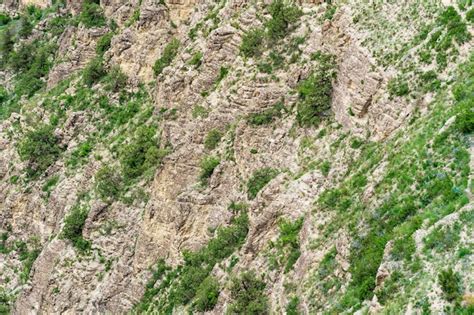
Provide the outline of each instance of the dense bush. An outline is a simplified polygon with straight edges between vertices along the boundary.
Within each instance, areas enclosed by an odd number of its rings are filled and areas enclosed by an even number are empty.
[[[95,3],[92,1],[85,1],[82,7],[82,11],[79,17],[79,21],[87,28],[97,27],[101,27],[106,25],[106,19],[103,13],[103,11],[99,4]]]
[[[466,80],[455,86],[453,93],[456,102],[455,105],[456,115],[457,113],[456,122],[456,126],[461,132],[466,133],[470,133],[474,132],[474,96],[472,92],[471,92],[474,88],[474,80]]]
[[[275,118],[278,118],[282,116],[282,112],[286,112],[286,108],[282,102],[278,102],[273,106],[272,107],[267,109],[260,112],[250,114],[247,118],[248,123],[251,125],[257,126],[264,125],[272,123]]]
[[[288,220],[281,220],[278,225],[279,226],[280,234],[276,242],[271,244],[276,250],[275,254],[276,256],[275,263],[280,267],[284,267],[284,271],[288,272],[293,269],[294,265],[300,256],[300,249],[299,234],[303,224],[303,217],[293,222]]]
[[[202,63],[202,59],[203,55],[202,52],[199,51],[195,53],[189,61],[188,63],[196,68],[199,68]]]
[[[196,292],[196,296],[194,304],[195,309],[200,312],[211,311],[217,303],[218,298],[220,290],[218,281],[215,277],[209,276],[199,285]]]
[[[273,0],[269,8],[269,11],[271,15],[271,19],[266,22],[266,25],[270,39],[274,40],[276,39],[285,37],[289,30],[290,25],[294,23],[298,20],[302,13],[300,9],[296,6],[286,2],[283,0]]]
[[[249,199],[254,199],[257,195],[259,191],[263,188],[274,178],[278,175],[279,171],[275,169],[266,167],[255,171],[248,181],[247,184],[247,191]]]
[[[220,141],[222,137],[222,132],[217,129],[213,129],[209,131],[209,132],[206,136],[204,141],[204,145],[206,149],[211,150],[215,149]]]
[[[109,32],[101,37],[98,41],[96,45],[96,51],[97,55],[101,56],[109,49],[111,45],[111,41],[114,34],[111,32]]]
[[[122,190],[122,179],[119,173],[115,170],[108,166],[104,166],[99,170],[95,176],[95,184],[97,192],[103,200],[108,200],[112,199],[113,200],[118,198]]]
[[[108,90],[115,92],[119,92],[122,89],[126,87],[127,81],[127,77],[122,71],[120,67],[121,66],[113,66],[107,75],[104,79],[105,88]]]
[[[83,238],[82,233],[89,211],[85,208],[78,205],[75,205],[71,211],[64,221],[64,225],[61,236],[65,239],[67,239],[72,242],[73,246],[82,251],[86,251],[90,249],[91,243]]]
[[[103,64],[103,60],[100,56],[91,60],[84,69],[83,72],[83,79],[85,84],[89,87],[90,87],[101,80],[106,74],[106,71]]]
[[[19,144],[18,151],[20,158],[24,161],[28,161],[27,174],[32,177],[36,177],[42,173],[57,160],[62,151],[61,147],[59,145],[59,139],[54,135],[52,126],[43,125],[34,130],[27,133],[24,138]]]
[[[153,169],[160,164],[162,158],[166,155],[166,150],[159,149],[156,138],[156,127],[150,126],[142,126],[137,130],[136,135],[129,144],[122,149],[120,153],[120,161],[125,179],[129,180],[134,179],[142,175],[148,170]]]
[[[1,30],[0,31],[0,57],[1,55],[0,65],[3,69],[8,62],[9,56],[12,51],[13,51],[14,45],[14,36],[13,31],[11,27],[6,27],[5,29]]]
[[[240,48],[240,53],[245,57],[253,57],[261,55],[262,51],[262,47],[264,44],[264,31],[261,29],[252,29],[243,36],[242,41]]]
[[[332,80],[334,76],[334,60],[332,56],[319,53],[320,54],[315,54],[314,59],[318,60],[318,67],[309,77],[301,82],[298,87],[299,101],[297,105],[297,121],[302,126],[316,125],[325,114],[330,110],[332,99]]]
[[[401,77],[397,77],[392,79],[388,82],[388,86],[387,86],[390,96],[397,96],[399,97],[407,95],[410,93],[410,90],[407,82]]]
[[[23,15],[23,16],[20,17],[19,23],[20,27],[19,26],[18,34],[19,36],[24,38],[27,37],[32,34],[32,31],[34,26],[33,25],[28,18],[28,17]]]
[[[155,63],[153,67],[154,73],[157,76],[161,74],[165,68],[169,66],[177,55],[180,45],[180,43],[178,39],[174,38],[165,47],[161,56]]]
[[[254,315],[268,314],[268,299],[265,293],[266,286],[265,282],[259,279],[253,271],[242,273],[239,277],[235,277],[232,281],[230,289],[233,301],[229,306],[229,313],[232,314],[249,314],[247,315],[256,314]]]
[[[299,305],[299,298],[295,296],[290,299],[286,307],[286,315],[299,315],[300,313],[298,309]]]
[[[212,175],[216,167],[220,164],[220,159],[217,157],[211,156],[207,156],[202,159],[200,164],[201,170],[201,172],[199,178],[202,185],[206,185],[207,184],[209,179]]]
[[[10,16],[4,13],[0,13],[0,26],[3,26],[8,24],[11,20]]]
[[[460,275],[452,270],[452,268],[450,268],[441,271],[438,276],[438,280],[440,285],[447,300],[451,302],[457,300],[461,297],[462,290],[461,285],[461,279]]]

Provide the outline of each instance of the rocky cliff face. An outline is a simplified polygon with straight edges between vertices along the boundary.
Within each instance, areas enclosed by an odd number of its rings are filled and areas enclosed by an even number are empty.
[[[134,1],[48,1],[4,1],[0,8],[7,13],[2,26],[0,165],[0,313],[123,313],[128,312],[233,314],[298,313],[470,313],[474,306],[472,170],[474,166],[472,128],[474,60],[472,56],[474,7],[468,2],[450,3],[409,1],[405,4],[346,1],[292,3],[280,1]]]

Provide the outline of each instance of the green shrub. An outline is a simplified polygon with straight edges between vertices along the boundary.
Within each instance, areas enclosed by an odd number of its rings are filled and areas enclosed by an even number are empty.
[[[102,56],[103,56],[106,51],[108,51],[111,45],[111,41],[114,34],[111,32],[109,32],[101,37],[98,41],[96,47],[96,51],[97,55]]]
[[[233,302],[229,306],[229,314],[247,314],[249,315],[253,314],[257,315],[268,314],[268,299],[265,293],[266,283],[258,278],[253,271],[242,273],[239,277],[235,277],[232,281],[230,289]]]
[[[229,72],[229,68],[224,66],[221,66],[219,70],[219,75],[214,84],[216,86],[218,86],[221,81],[227,76]]]
[[[206,136],[204,141],[204,145],[206,149],[211,150],[215,149],[220,141],[222,137],[222,133],[220,130],[216,129],[213,129],[209,131],[209,132]]]
[[[286,113],[286,109],[283,103],[284,102],[279,102],[270,108],[260,112],[250,114],[247,118],[248,123],[251,125],[257,126],[264,125],[272,123],[275,118],[280,118],[282,115],[282,111]]]
[[[42,191],[47,193],[49,197],[49,195],[52,189],[56,186],[59,181],[59,175],[54,175],[56,176],[53,176],[46,181],[42,187]]]
[[[299,299],[296,295],[289,300],[289,301],[286,307],[286,315],[298,315],[301,313],[298,311],[299,305]]]
[[[90,241],[83,239],[82,232],[89,212],[87,208],[76,205],[71,211],[64,221],[64,225],[61,236],[65,239],[71,241],[74,247],[81,251],[86,251],[90,249],[91,245]]]
[[[3,30],[0,30],[0,48],[1,62],[0,64],[2,68],[8,63],[9,58],[10,54],[13,50],[15,42],[14,41],[14,36],[13,31],[11,27],[7,27]]]
[[[117,171],[108,166],[104,166],[99,170],[95,176],[95,184],[96,190],[99,196],[104,200],[114,200],[119,197],[122,190],[122,179],[120,175]]]
[[[120,161],[125,179],[129,180],[134,179],[142,175],[145,171],[153,169],[161,163],[161,159],[166,155],[167,151],[159,148],[155,138],[156,134],[156,127],[141,126],[137,131],[136,135],[129,144],[124,147],[120,152]]]
[[[264,33],[262,29],[252,29],[243,36],[242,41],[240,48],[240,52],[243,56],[248,58],[253,57],[260,56],[262,52],[262,48],[264,43]]]
[[[262,189],[274,178],[279,174],[278,170],[272,168],[266,167],[255,171],[248,181],[247,184],[247,193],[249,199],[254,199],[260,191]]]
[[[461,279],[460,275],[456,272],[454,272],[452,268],[450,268],[441,271],[438,276],[438,280],[446,299],[451,302],[460,299],[462,291],[461,284]]]
[[[456,104],[456,109],[457,113],[456,120],[456,126],[461,132],[466,133],[470,133],[474,132],[474,96],[471,95]],[[473,86],[474,88],[474,83]]]
[[[35,130],[27,132],[23,140],[19,142],[18,151],[20,158],[24,161],[28,161],[27,172],[28,176],[35,177],[42,173],[57,160],[62,151],[61,147],[59,145],[59,139],[54,135],[52,126],[42,125]]]
[[[471,23],[474,23],[474,8],[470,9],[466,14],[466,20]]]
[[[207,184],[209,179],[212,175],[215,169],[220,163],[220,159],[217,157],[212,156],[208,156],[203,158],[200,164],[201,170],[200,177],[199,177],[201,184],[205,185]]]
[[[320,53],[314,55],[313,59],[317,59],[319,62],[318,68],[307,79],[302,81],[298,87],[299,101],[297,105],[297,120],[300,126],[308,126],[317,124],[320,120],[321,116],[324,116],[331,109],[332,93],[332,80],[334,76],[334,60],[332,56]]]
[[[23,43],[14,51],[12,51],[9,57],[9,65],[15,72],[19,72],[24,70],[28,68],[33,61],[34,57],[34,53],[37,47],[30,43]]]
[[[328,176],[329,172],[331,168],[331,163],[329,161],[325,161],[321,164],[320,168],[321,172],[324,176]]]
[[[10,16],[4,13],[0,13],[0,26],[4,26],[8,24],[11,20]]]
[[[196,293],[196,298],[194,304],[196,311],[203,312],[212,310],[217,303],[218,298],[220,291],[218,280],[211,276],[209,276],[198,286]]]
[[[296,22],[302,14],[301,10],[297,7],[287,2],[285,4],[284,0],[273,0],[269,7],[269,11],[271,15],[271,19],[266,22],[265,24],[267,28],[269,37],[273,40],[285,37],[289,30],[290,25]]]
[[[199,68],[202,63],[202,59],[203,55],[202,52],[198,51],[192,57],[188,63],[196,68]]]
[[[283,267],[285,272],[292,270],[294,265],[300,256],[301,254],[300,249],[299,234],[303,224],[303,218],[299,218],[299,219],[293,222],[286,220],[282,220],[278,223],[280,234],[278,238],[274,244],[272,244],[275,249],[276,260],[275,262],[278,266]]]
[[[82,74],[84,82],[88,87],[90,87],[101,80],[106,74],[106,73],[105,69],[103,65],[103,61],[101,57],[98,57],[91,60],[84,69]]]
[[[180,47],[180,43],[178,39],[174,38],[165,47],[161,56],[155,63],[153,67],[154,73],[157,76],[161,74],[165,68],[169,66],[172,62],[178,53],[179,47]]]
[[[91,1],[87,1],[83,4],[81,13],[79,17],[79,22],[83,24],[85,27],[89,28],[98,27],[102,27],[106,25],[106,19],[103,13],[103,11],[99,4],[95,3]]]
[[[23,16],[20,17],[19,25],[20,25],[18,32],[18,35],[23,38],[27,37],[32,34],[32,31],[34,27],[33,25],[28,18],[28,17],[23,15]]]
[[[399,97],[407,95],[410,93],[410,90],[407,82],[401,77],[395,77],[397,78],[392,78],[388,83],[388,89],[390,96],[397,96]]]
[[[114,92],[118,92],[127,86],[127,77],[122,71],[120,67],[121,66],[116,65],[111,68],[109,72],[104,78],[104,82],[106,90],[112,91]]]
[[[83,162],[89,155],[92,151],[93,149],[93,145],[90,141],[86,141],[78,146],[72,153],[70,158],[67,162],[66,164],[71,167],[74,168]]]

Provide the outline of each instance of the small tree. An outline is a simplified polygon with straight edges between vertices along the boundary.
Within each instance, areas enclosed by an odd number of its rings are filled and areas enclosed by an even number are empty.
[[[447,300],[451,302],[456,300],[460,298],[461,294],[461,279],[460,275],[456,272],[454,272],[452,268],[447,268],[449,269],[443,270],[439,273],[438,280],[440,285]]]
[[[22,161],[28,161],[27,175],[34,177],[39,175],[43,172],[56,161],[62,151],[59,145],[59,139],[53,134],[53,127],[44,125],[33,131],[28,132],[23,140],[19,143],[18,152]]]
[[[229,307],[229,314],[253,314],[257,315],[264,314],[268,314],[268,299],[265,294],[266,284],[256,276],[255,272],[251,271],[242,273],[239,277],[234,278],[230,289],[233,302]]]
[[[179,39],[173,38],[170,43],[168,43],[166,47],[164,49],[162,55],[155,63],[153,69],[156,76],[160,75],[166,67],[168,67],[177,55],[180,45]]]

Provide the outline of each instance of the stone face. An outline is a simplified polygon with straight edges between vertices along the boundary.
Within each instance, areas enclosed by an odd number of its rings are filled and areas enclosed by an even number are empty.
[[[131,183],[129,194],[114,201],[101,198],[97,192],[96,174],[103,166],[110,166],[117,175],[121,173],[120,152],[131,141],[134,125],[116,122],[133,111],[119,93],[107,92],[105,99],[116,108],[70,108],[68,103],[82,86],[80,74],[89,61],[96,57],[97,40],[113,30],[108,27],[88,29],[81,25],[69,26],[57,40],[55,63],[46,80],[48,92],[65,80],[73,82],[63,95],[54,96],[53,106],[60,107],[65,118],[55,125],[54,133],[63,151],[60,158],[35,180],[25,180],[23,172],[27,162],[21,160],[17,147],[26,131],[58,119],[42,100],[43,93],[22,101],[23,108],[0,123],[0,232],[8,231],[7,244],[35,239],[42,249],[32,267],[29,281],[23,284],[16,271],[22,268],[22,262],[16,253],[0,254],[0,286],[19,293],[13,308],[13,313],[128,313],[139,302],[152,275],[150,269],[160,258],[173,267],[183,262],[183,252],[198,250],[207,244],[219,228],[230,224],[235,214],[228,207],[233,201],[247,204],[250,224],[247,240],[233,255],[238,259],[230,269],[230,257],[216,265],[212,271],[222,289],[212,314],[224,314],[232,301],[229,289],[229,279],[248,269],[265,275],[270,311],[275,314],[284,312],[292,295],[299,297],[301,312],[307,315],[332,309],[334,297],[346,291],[352,280],[351,254],[367,231],[363,223],[334,222],[335,211],[319,209],[316,202],[325,191],[338,189],[362,154],[353,144],[355,138],[382,143],[405,129],[417,103],[408,98],[389,98],[387,82],[397,74],[397,69],[383,67],[362,38],[372,31],[369,27],[363,32],[356,27],[354,6],[344,3],[338,6],[332,19],[323,18],[329,3],[320,0],[298,1],[305,15],[285,38],[266,43],[262,55],[254,58],[244,58],[239,49],[247,31],[265,26],[270,1],[229,0],[221,3],[198,0],[143,1],[101,0],[100,4],[106,17],[117,22],[110,48],[102,57],[107,71],[117,65],[128,78],[126,92],[136,92],[142,84],[150,97],[137,100],[151,106],[150,114],[159,117],[157,125],[160,148],[171,150],[156,167],[156,172]],[[331,106],[334,116],[315,126],[302,129],[295,119],[299,100],[298,87],[313,71],[316,62],[310,57],[317,51],[333,54],[336,61]],[[281,218],[293,221],[303,217],[304,222],[298,236],[299,256],[292,269],[286,272],[271,265],[271,253],[280,235]],[[65,218],[81,199],[90,206],[81,235],[94,244],[89,254],[79,253],[61,234]],[[349,201],[360,204],[360,213],[350,213],[351,218],[371,217],[362,210],[377,208],[383,200],[375,200],[382,177],[388,172],[390,157],[382,156],[370,173],[362,174],[367,182],[359,197]],[[404,266],[392,257],[393,241],[386,245],[373,285],[381,291],[393,273]],[[278,174],[259,191],[254,199],[249,198],[247,184],[255,172],[266,167],[278,170]],[[153,66],[173,38],[180,41],[178,53],[160,75],[155,76]],[[220,161],[206,185],[200,184],[201,162],[205,156],[218,156]],[[76,169],[68,164],[76,151],[86,141],[93,143],[91,151]],[[48,1],[5,1],[0,6],[3,11],[15,12],[28,3],[47,7]],[[284,105],[267,124],[251,124],[251,115],[268,113],[280,102]],[[424,239],[435,227],[422,226],[414,234],[418,254],[422,252]],[[223,136],[212,151],[203,144],[211,130],[219,130]],[[375,296],[358,312],[380,313],[384,308]],[[329,253],[335,253],[331,262],[332,274],[322,280],[320,267]],[[1,70],[0,82],[10,89],[14,74]],[[80,13],[82,2],[67,0],[67,10],[76,15]],[[116,124],[104,144],[99,141],[104,129],[114,118]],[[442,310],[442,293],[438,287],[429,298],[437,303],[435,309]],[[132,118],[145,125],[149,122],[146,113],[131,113]],[[438,226],[453,224],[460,217],[456,214],[441,220]],[[92,99],[97,98],[104,85],[103,81],[92,87]],[[285,59],[283,66],[274,65],[271,52]],[[59,181],[48,191],[46,182],[57,175]],[[452,117],[438,134],[442,134],[456,121]],[[322,294],[321,287],[327,283],[338,283]],[[43,20],[34,31],[41,32],[48,24]],[[426,265],[431,278],[436,279],[434,267]],[[131,193],[143,195],[132,202]],[[201,53],[199,64],[190,62]],[[337,226],[326,235],[325,227]],[[469,239],[469,234],[463,230],[462,239]],[[264,69],[266,63],[270,64],[270,72]],[[427,23],[435,19],[423,16]],[[100,118],[109,109],[107,119]]]

